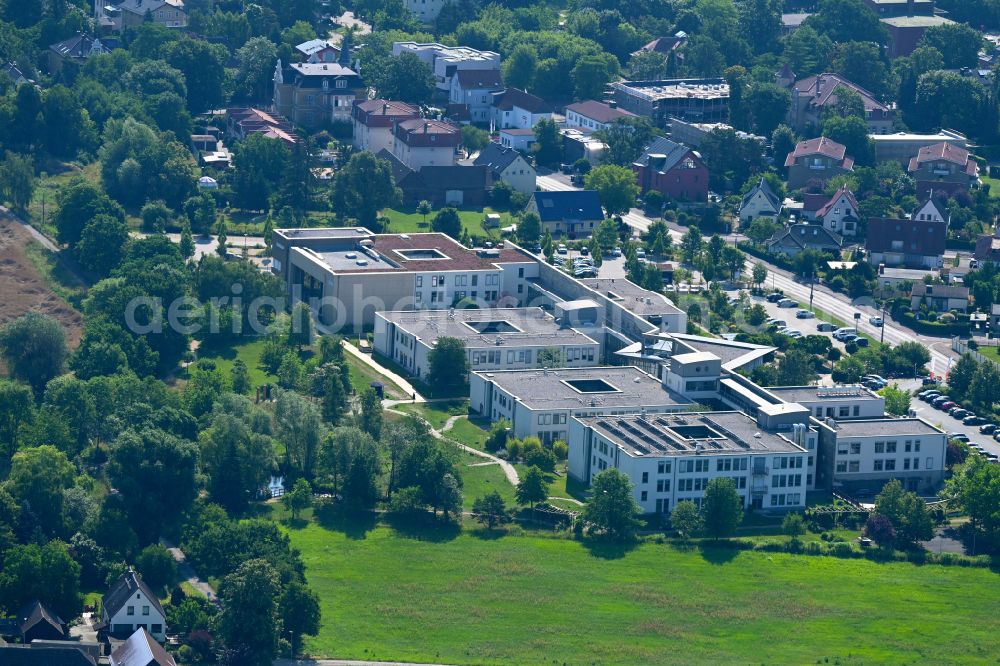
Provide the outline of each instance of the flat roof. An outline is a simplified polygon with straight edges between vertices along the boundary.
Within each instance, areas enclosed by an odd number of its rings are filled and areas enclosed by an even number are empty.
[[[519,248],[510,247],[469,249],[443,233],[417,233],[413,234],[398,234],[358,235],[358,239],[372,241],[365,247],[344,248],[342,243],[335,243],[328,249],[318,246],[303,250],[324,264],[333,272],[343,274],[392,271],[413,272],[495,270],[498,263],[530,263],[538,260]],[[343,235],[335,238],[343,239]]]
[[[766,390],[779,397],[790,402],[810,402],[855,401],[860,398],[874,400],[881,400],[882,398],[878,396],[865,387],[860,385],[820,386],[814,385],[810,386],[790,386],[766,387]]]
[[[811,411],[802,405],[795,403],[781,403],[775,404],[762,404],[758,405],[758,409],[765,414],[769,416],[776,416],[800,414],[806,415]]]
[[[703,351],[691,352],[671,355],[671,360],[675,360],[681,363],[687,364],[685,363],[707,362],[721,360],[718,356],[710,352]]]
[[[643,316],[670,314],[678,314],[683,311],[662,294],[644,288],[624,278],[588,278],[580,281],[585,285],[607,297],[634,313]]]
[[[468,349],[494,349],[555,346],[562,345],[598,345],[595,340],[575,329],[561,326],[555,319],[540,308],[494,308],[488,309],[393,311],[376,313],[406,333],[416,337],[425,345],[432,346],[439,337],[452,337],[462,340]]]
[[[500,371],[479,371],[473,373],[493,382],[496,386],[533,410],[595,408],[631,408],[637,414],[644,408],[691,405],[692,401],[665,388],[658,379],[633,366],[613,366],[607,367],[514,370]]]
[[[360,227],[340,227],[336,228],[294,228],[276,229],[272,232],[280,237],[290,240],[299,239],[320,240],[324,239],[337,240],[354,237],[361,239],[373,237],[375,234],[366,228]]]
[[[651,101],[666,99],[728,99],[730,92],[729,85],[724,77],[715,79],[681,79],[650,81],[625,81],[612,83],[611,87]]]
[[[933,16],[908,16],[881,18],[882,22],[894,27],[924,28],[942,25],[952,24],[955,22],[942,16],[931,15]]]
[[[787,434],[762,430],[754,419],[741,412],[725,412],[579,417],[579,421],[590,427],[632,456],[667,457],[685,455],[729,455],[802,453],[806,450],[790,440],[791,430]]]
[[[886,418],[882,419],[855,420],[836,421],[837,438],[871,437],[876,436],[915,436],[944,434],[944,431],[919,418]]]
[[[675,343],[673,346],[675,350],[685,348],[693,351],[708,352],[722,359],[722,367],[730,370],[734,370],[775,351],[774,347],[718,338],[711,338],[690,334],[673,333],[662,336],[673,339]]]

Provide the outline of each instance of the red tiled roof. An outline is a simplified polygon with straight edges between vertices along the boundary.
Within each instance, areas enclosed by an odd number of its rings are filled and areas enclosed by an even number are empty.
[[[370,127],[389,127],[396,119],[410,119],[419,117],[419,109],[414,105],[398,101],[376,99],[356,103],[351,113],[355,120]]]
[[[396,123],[393,134],[409,146],[457,146],[460,142],[461,136],[459,127],[451,123],[437,120],[416,118],[406,120]]]
[[[826,137],[820,137],[800,142],[785,160],[785,167],[792,166],[797,158],[814,155],[822,155],[835,160],[839,160],[844,162],[844,168],[850,168],[853,164],[853,158],[846,155],[846,147]]]
[[[941,160],[965,167],[965,173],[975,176],[978,171],[978,165],[971,158],[969,151],[949,142],[943,142],[920,148],[917,156],[911,158],[908,168],[911,172],[919,170],[923,164]]]

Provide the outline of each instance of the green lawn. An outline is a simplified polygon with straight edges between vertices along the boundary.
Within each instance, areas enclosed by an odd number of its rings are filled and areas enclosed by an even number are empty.
[[[486,441],[489,436],[489,430],[485,430],[476,423],[466,418],[456,420],[452,428],[445,433],[448,437],[468,446],[480,450],[484,450],[484,446]]]
[[[277,378],[269,373],[262,365],[261,358],[264,347],[264,341],[262,337],[243,344],[228,348],[207,347],[198,351],[198,360],[212,360],[226,378],[230,378],[233,364],[237,358],[243,360],[249,371],[252,389],[265,384],[276,384]]]
[[[437,210],[427,216],[427,220],[424,224],[424,217],[411,208],[406,209],[387,209],[382,211],[382,215],[390,219],[390,226],[386,231],[390,233],[408,233],[431,232],[431,223]],[[500,233],[498,229],[486,229],[481,224],[485,213],[499,212],[486,207],[483,211],[475,210],[460,210],[459,215],[462,221],[463,228],[467,230],[470,236],[488,236],[495,239],[500,239]],[[513,219],[509,213],[501,213],[501,226],[505,227],[513,223]]]
[[[996,346],[979,345],[979,347],[975,350],[984,356],[1000,364],[1000,349]]]
[[[459,454],[459,462],[460,472],[463,484],[463,502],[464,510],[470,511],[475,500],[497,490],[507,503],[509,508],[514,508],[515,504],[514,487],[506,478],[499,464],[485,464],[488,460],[462,450]]]
[[[310,585],[320,596],[324,623],[320,635],[306,643],[313,655],[350,659],[395,660],[459,664],[822,663],[965,663],[994,661],[1000,596],[986,591],[997,588],[998,576],[990,570],[764,553],[693,549],[684,552],[667,545],[646,544],[627,551],[538,535],[491,538],[454,530],[405,536],[387,527],[367,525],[346,534],[311,523],[290,531],[293,545],[302,551]]]
[[[990,198],[1000,198],[1000,179],[993,178],[986,175],[982,175],[980,176],[982,183],[990,185]]]
[[[56,234],[53,218],[58,208],[56,195],[78,177],[94,183],[100,183],[100,164],[96,161],[82,168],[73,164],[65,164],[65,170],[57,173],[43,173],[37,181],[31,202],[28,206],[28,219],[31,224],[54,239]]]
[[[464,399],[440,401],[430,403],[402,404],[397,407],[399,410],[417,415],[429,422],[436,429],[441,429],[449,418],[456,415],[464,415],[468,413],[468,400]]]

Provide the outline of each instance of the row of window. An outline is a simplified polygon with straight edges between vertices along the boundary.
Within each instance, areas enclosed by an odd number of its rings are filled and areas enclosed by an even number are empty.
[[[772,494],[770,502],[772,507],[779,506],[796,506],[801,504],[801,493],[790,493],[786,494]]]
[[[858,417],[860,414],[860,405],[853,405],[853,409],[851,406],[840,406],[838,410],[838,417],[843,418],[851,417],[853,411],[853,417]],[[815,409],[816,417],[823,417],[823,407],[818,405]],[[826,414],[829,418],[834,416],[834,409],[831,407],[827,407]]]
[[[793,487],[802,485],[802,474],[781,474],[779,475],[772,475],[771,487],[774,488]]]
[[[565,424],[567,421],[567,414],[563,413],[555,413],[553,414],[538,414],[537,419],[537,424],[540,425]]]
[[[780,457],[775,457],[773,463],[774,469],[801,469],[803,465],[803,457],[787,456],[778,456]]]
[[[862,448],[862,442],[842,442],[838,444],[838,455],[860,455]],[[876,441],[874,444],[874,451],[877,454],[890,453],[897,453],[898,441]],[[914,452],[920,452],[921,440],[906,440],[903,444],[903,451],[907,453]]]
[[[473,275],[459,274],[454,276],[454,286],[478,286],[479,274],[474,273]],[[484,286],[498,286],[500,283],[500,274],[492,273],[484,275]],[[446,275],[431,275],[431,287],[446,286]],[[423,286],[423,276],[418,274],[415,278],[415,286],[419,288]],[[523,277],[523,269],[520,270]]]

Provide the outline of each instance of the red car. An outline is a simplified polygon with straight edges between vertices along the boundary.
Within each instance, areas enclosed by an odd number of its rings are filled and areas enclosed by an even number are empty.
[[[956,403],[949,401],[944,403],[938,408],[943,411],[947,411],[954,407],[958,406],[957,405]]]

